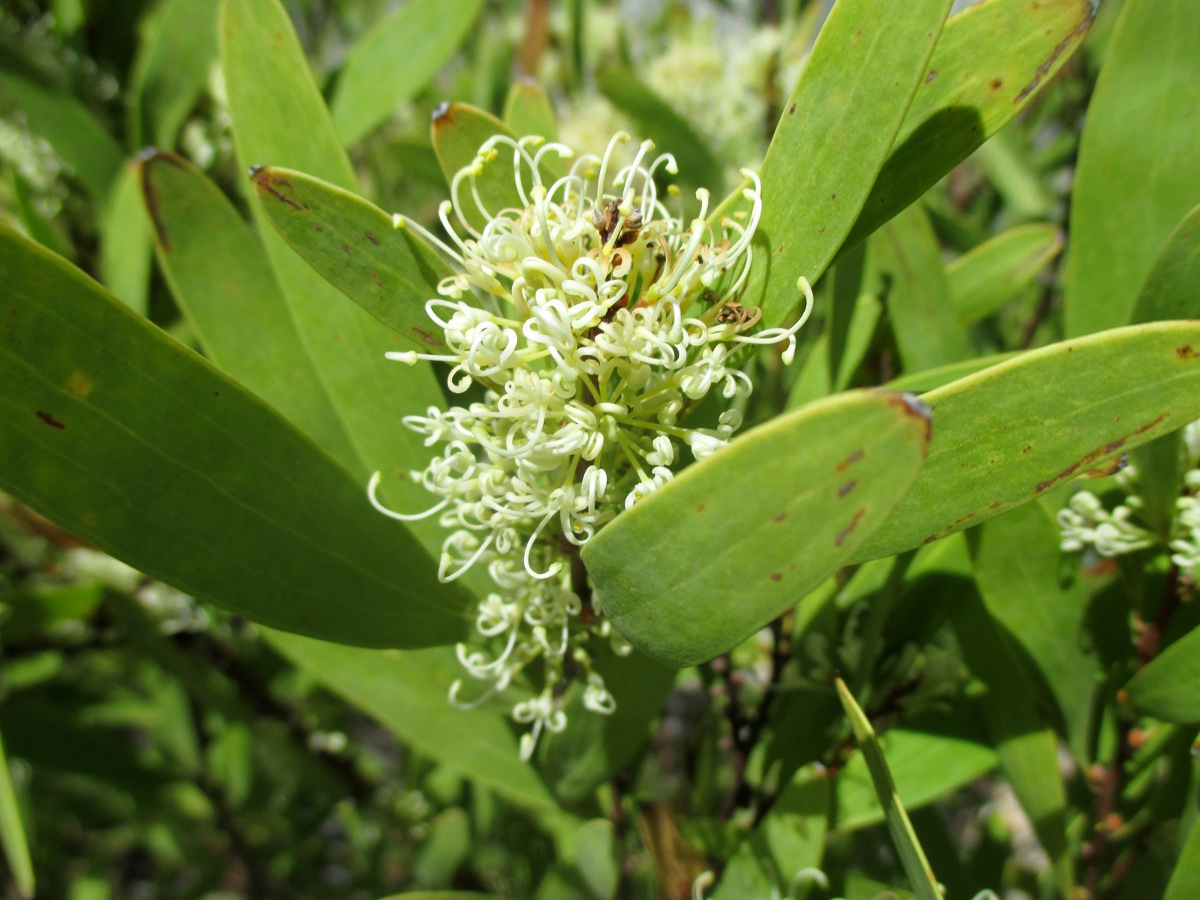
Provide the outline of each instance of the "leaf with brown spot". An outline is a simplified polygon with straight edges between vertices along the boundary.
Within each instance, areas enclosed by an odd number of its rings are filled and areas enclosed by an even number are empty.
[[[854,392],[835,396],[777,417],[741,436],[715,456],[691,466],[602,529],[583,549],[583,558],[594,581],[603,611],[636,646],[674,667],[700,662],[732,647],[803,597],[849,559],[898,504],[920,469],[929,439],[927,411],[887,392]],[[678,531],[678,523],[705,505],[714,527],[694,530],[685,547],[661,536]],[[834,468],[850,459],[858,486],[850,499],[840,495]]]
[[[1169,322],[1117,329],[1027,353],[922,395],[934,411],[933,439],[927,462],[917,482],[895,514],[855,558],[859,561],[896,554],[985,520],[1017,506],[1119,453],[1140,445],[1200,418],[1200,361],[1180,359],[1176,348],[1185,343],[1200,344],[1200,322]]]
[[[294,250],[335,287],[405,339],[426,349],[443,345],[439,336],[431,345],[430,322],[424,307],[425,301],[438,296],[437,283],[454,272],[414,231],[393,228],[392,217],[362,198],[302,173],[265,167],[253,176],[260,205],[274,228]]]

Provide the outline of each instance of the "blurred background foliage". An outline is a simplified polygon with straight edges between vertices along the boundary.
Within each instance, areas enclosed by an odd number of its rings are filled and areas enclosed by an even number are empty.
[[[633,761],[596,792],[571,798],[568,773],[547,772],[560,803],[520,802],[406,746],[388,727],[263,640],[257,627],[154,582],[88,547],[16,502],[0,499],[0,718],[16,801],[26,825],[40,896],[72,898],[380,897],[408,889],[452,889],[521,897],[687,896],[707,857],[739,866],[731,814],[765,815],[748,801],[758,771],[781,761],[786,773],[817,757],[832,771],[847,763],[850,746],[827,681],[836,670],[851,682],[878,729],[898,724],[888,750],[899,781],[921,797],[912,818],[952,898],[991,887],[1053,897],[1063,852],[1045,847],[983,743],[930,744],[929,735],[979,731],[978,631],[947,603],[970,577],[964,542],[950,542],[923,568],[877,561],[832,585],[837,602],[804,604],[767,634],[699,669],[683,670]],[[443,1],[439,14],[462,8],[462,31],[441,59],[390,52],[386,79],[412,78],[405,97],[351,109],[343,100],[363,47],[388,45],[387,22],[418,0],[284,0],[367,196],[377,205],[431,223],[446,186],[429,138],[429,117],[450,97],[500,114],[514,84],[532,78],[553,101],[561,141],[594,153],[621,127],[677,153],[684,177],[718,190],[743,165],[757,166],[827,8],[821,0],[751,2]],[[150,146],[183,154],[242,205],[218,52],[214,0],[5,0],[0,7],[0,218],[66,257],[183,342],[195,344],[156,264],[133,159]],[[935,252],[936,283],[953,300],[976,357],[1044,346],[1064,337],[1060,264],[1082,123],[1121,1],[1105,0],[1085,42],[1020,118],[951,172],[899,221]],[[908,368],[880,303],[861,302],[854,323],[825,322],[855,335],[839,366],[819,338],[807,341],[791,371],[765,365],[759,418],[843,387],[886,383]],[[902,879],[873,797],[839,796],[837,829],[824,835],[826,796],[811,784],[789,793],[789,813],[826,842],[823,867],[842,896],[869,897]],[[1085,749],[1062,757],[1075,818],[1070,840],[1103,856],[1079,859],[1078,879],[1117,897],[1160,896],[1174,855],[1155,842],[1168,832],[1110,829],[1124,856],[1091,839],[1096,825]],[[1139,733],[1130,781],[1172,831],[1195,816],[1193,729],[1159,724]],[[1045,541],[1050,571],[1059,565],[1056,533],[1037,504],[1006,519],[1016,538]],[[1101,657],[1120,659],[1132,653],[1123,617],[1109,603],[1092,609],[1114,627],[1095,630]],[[990,251],[1004,277],[984,277],[964,262]],[[788,729],[762,730],[772,700]],[[1018,589],[996,567],[997,591]],[[721,896],[748,896],[727,879]],[[872,257],[882,283],[895,271]],[[1196,624],[1191,607],[1172,628]],[[789,629],[804,639],[786,655]]]

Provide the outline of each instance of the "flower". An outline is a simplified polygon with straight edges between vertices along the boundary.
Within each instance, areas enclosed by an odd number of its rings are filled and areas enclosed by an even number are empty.
[[[495,136],[482,144],[473,163],[458,171],[438,215],[450,244],[398,214],[395,227],[414,230],[450,258],[460,271],[441,282],[425,311],[444,336],[445,352],[396,351],[387,357],[410,365],[423,360],[451,365],[447,386],[453,395],[476,391],[472,401],[404,419],[406,425],[442,449],[416,477],[438,500],[426,511],[410,515],[386,508],[377,499],[378,473],[369,484],[370,501],[384,514],[407,521],[435,515],[454,532],[444,542],[438,576],[446,582],[483,563],[502,592],[484,598],[476,625],[479,636],[503,646],[496,656],[460,648],[459,657],[468,674],[501,690],[535,658],[546,661],[545,689],[536,699],[519,703],[512,714],[537,734],[562,728],[552,688],[564,679],[565,659],[586,683],[587,708],[608,713],[614,704],[585,651],[572,653],[584,633],[609,637],[608,624],[589,615],[590,625],[579,625],[586,585],[575,583],[574,554],[603,525],[669,481],[685,445],[696,460],[718,453],[742,422],[736,407],[721,413],[715,428],[690,428],[680,422],[687,408],[716,389],[727,401],[741,402],[752,390],[748,377],[733,365],[741,347],[786,342],[783,359],[791,362],[797,333],[812,307],[812,292],[801,280],[805,308],[794,326],[756,331],[760,312],[738,304],[753,258],[752,240],[762,209],[759,179],[750,170],[728,213],[709,217],[710,195],[698,190],[699,214],[690,220],[668,211],[655,177],[677,171],[669,153],[651,158],[652,142],[643,142],[630,165],[615,165],[616,149],[630,137],[618,132],[602,157],[584,155],[563,172],[572,150],[536,137]],[[479,185],[488,167],[511,161],[517,208],[489,209]]]
[[[1128,492],[1124,500],[1109,512],[1097,496],[1088,491],[1079,491],[1070,498],[1068,506],[1056,513],[1062,536],[1060,548],[1068,553],[1092,546],[1100,556],[1113,557],[1160,545],[1160,538],[1150,529],[1133,521],[1145,504],[1135,492],[1138,473],[1133,466],[1126,466],[1117,476],[1118,483]],[[1174,565],[1195,575],[1200,568],[1200,490],[1200,421],[1186,425],[1183,434],[1183,452],[1190,467],[1184,477],[1185,494],[1176,501],[1176,515],[1170,527],[1167,545]]]

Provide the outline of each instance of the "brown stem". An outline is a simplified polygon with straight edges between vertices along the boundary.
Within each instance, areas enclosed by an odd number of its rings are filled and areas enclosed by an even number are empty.
[[[536,77],[541,57],[548,43],[549,35],[549,22],[550,0],[530,0],[527,11],[525,36],[518,54],[518,66],[521,75],[532,78]]]

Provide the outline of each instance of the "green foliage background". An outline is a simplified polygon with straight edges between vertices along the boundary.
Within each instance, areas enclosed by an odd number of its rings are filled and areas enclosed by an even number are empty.
[[[0,12],[0,786],[0,833],[13,897],[681,897],[708,871],[707,897],[934,897],[971,897],[987,889],[1033,897],[1189,898],[1200,894],[1196,581],[1164,550],[1188,461],[1178,430],[1200,416],[1200,53],[1200,18],[1188,0],[987,0],[962,10],[948,0],[663,4],[449,0],[8,0]],[[676,154],[685,195],[703,185],[719,200],[749,164],[764,180],[759,255],[743,304],[760,306],[768,328],[794,317],[798,276],[816,285],[817,307],[790,368],[771,350],[745,360],[756,386],[743,437],[605,526],[582,553],[601,608],[638,651],[598,661],[619,705],[610,719],[583,714],[577,689],[562,697],[572,723],[523,764],[506,710],[530,685],[468,712],[446,702],[483,577],[437,582],[438,526],[391,522],[370,509],[364,484],[381,470],[389,505],[420,508],[424,492],[403,477],[430,453],[400,420],[446,400],[433,366],[395,367],[383,353],[424,342],[422,305],[449,268],[419,237],[390,228],[393,209],[431,227],[447,180],[497,130],[558,136],[583,145],[620,126]],[[1123,496],[1111,474],[1130,453],[1160,546],[1115,559],[1061,552],[1055,516],[1084,476],[1098,495]]]

